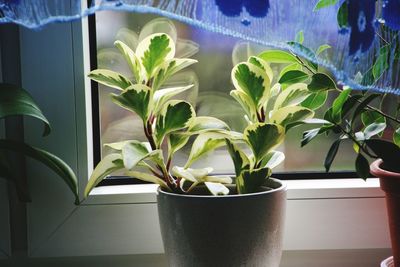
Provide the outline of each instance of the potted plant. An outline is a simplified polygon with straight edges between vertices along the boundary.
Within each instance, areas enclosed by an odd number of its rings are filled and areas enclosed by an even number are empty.
[[[13,160],[7,152],[11,152],[30,157],[42,163],[54,171],[67,185],[75,196],[75,204],[79,204],[78,186],[77,179],[72,169],[62,160],[49,152],[29,145],[22,141],[14,140],[8,138],[0,140],[0,149],[3,151],[0,154],[0,167],[2,171],[2,177],[8,180],[14,184],[20,201],[26,202],[31,200],[27,186],[22,177],[17,174],[14,168],[19,166],[13,165]],[[38,119],[44,123],[44,129],[43,136],[47,136],[51,131],[49,122],[28,92],[16,85],[0,83],[0,118],[5,118],[15,116],[27,116]]]
[[[119,106],[135,113],[142,121],[147,142],[130,140],[107,144],[114,152],[105,156],[93,171],[85,191],[85,197],[104,177],[117,170],[124,170],[126,175],[160,185],[157,198],[160,224],[165,250],[171,266],[232,266],[240,263],[255,266],[279,266],[281,252],[283,222],[285,211],[286,189],[280,181],[271,178],[271,169],[283,161],[284,153],[272,150],[283,142],[286,131],[312,117],[315,113],[309,108],[301,105],[310,95],[306,83],[297,83],[298,79],[291,79],[286,68],[275,81],[268,62],[283,63],[276,57],[292,55],[283,51],[269,51],[235,66],[232,72],[232,79],[235,89],[230,93],[243,107],[248,124],[243,133],[231,131],[224,122],[212,117],[197,117],[190,103],[171,98],[191,88],[191,85],[175,88],[164,88],[165,82],[175,73],[197,61],[191,59],[174,57],[175,43],[167,33],[153,33],[144,38],[135,49],[117,40],[115,44],[127,61],[132,73],[131,78],[107,69],[98,69],[91,72],[88,77],[98,82],[117,89],[117,93],[111,94],[112,100]],[[193,163],[207,153],[226,144],[235,166],[236,178],[210,175],[212,168],[195,169],[190,168]],[[173,166],[173,154],[189,142],[191,136],[195,136],[187,162],[183,167]]]

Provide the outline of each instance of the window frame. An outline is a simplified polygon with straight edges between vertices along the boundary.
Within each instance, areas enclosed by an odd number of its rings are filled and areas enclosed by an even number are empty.
[[[156,192],[154,185],[127,185],[105,186],[96,188],[79,207],[73,206],[73,197],[63,182],[44,166],[32,163],[27,165],[33,202],[28,205],[28,219],[29,257],[57,257],[101,255],[152,254],[163,253],[163,249],[157,215]],[[23,84],[38,101],[44,113],[48,114],[53,125],[53,133],[45,140],[39,135],[42,125],[26,122],[26,138],[29,143],[53,152],[68,162],[78,175],[81,197],[89,176],[93,169],[93,134],[90,81],[86,75],[90,70],[88,22],[87,18],[71,23],[50,25],[38,33],[25,29],[21,30],[21,60]],[[390,244],[386,219],[379,221],[373,218],[386,218],[383,194],[377,185],[377,181],[372,179],[366,182],[358,178],[351,187],[352,180],[333,179],[329,180],[305,180],[308,185],[294,188],[299,181],[288,181],[287,220],[284,250],[348,249],[360,249],[389,248]],[[52,75],[51,79],[44,79],[42,75]],[[63,99],[55,104],[53,99]],[[45,63],[53,62],[56,57],[55,65]]]

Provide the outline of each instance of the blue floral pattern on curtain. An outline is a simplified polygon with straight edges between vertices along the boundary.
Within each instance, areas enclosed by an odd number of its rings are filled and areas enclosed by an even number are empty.
[[[355,89],[395,93],[400,95],[400,52],[398,31],[400,30],[400,0],[331,0],[332,6],[315,10],[318,0],[162,0],[92,0],[88,6],[82,4],[86,0],[0,0],[0,23],[17,23],[29,28],[39,28],[49,23],[76,20],[102,10],[112,10],[158,14],[219,33],[233,36],[267,46],[289,50],[325,67],[334,74],[337,79]],[[332,48],[318,55],[291,43],[299,31],[304,31],[304,44],[315,52],[322,44],[330,44]],[[382,70],[378,77],[370,78],[375,68]]]

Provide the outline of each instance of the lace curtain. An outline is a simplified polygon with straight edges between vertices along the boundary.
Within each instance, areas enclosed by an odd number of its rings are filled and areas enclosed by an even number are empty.
[[[0,23],[16,23],[29,28],[39,29],[49,23],[76,20],[102,10],[114,10],[131,12],[152,13],[178,20],[189,24],[220,33],[237,37],[270,47],[289,50],[315,63],[319,63],[333,73],[338,80],[355,89],[395,93],[400,95],[400,43],[399,39],[400,21],[400,0],[258,0],[102,0],[90,1],[87,5],[85,0],[0,0]],[[318,54],[318,48],[327,48],[329,44],[330,48]]]

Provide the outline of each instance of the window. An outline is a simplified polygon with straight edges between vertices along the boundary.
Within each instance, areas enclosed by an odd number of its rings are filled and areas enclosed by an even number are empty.
[[[233,130],[242,131],[246,124],[241,107],[229,94],[233,87],[230,78],[234,57],[237,62],[244,60],[245,56],[240,60],[240,53],[247,49],[261,51],[266,48],[254,45],[248,45],[239,39],[215,33],[174,21],[177,31],[178,38],[193,41],[199,45],[199,51],[192,57],[200,61],[187,71],[177,76],[169,82],[179,82],[183,80],[189,80],[195,84],[195,88],[184,97],[195,105],[197,115],[210,115],[224,120]],[[113,44],[116,39],[127,37],[134,47],[139,33],[145,24],[156,17],[148,14],[122,13],[108,11],[97,13],[95,25],[91,25],[91,31],[95,31],[97,68],[109,68],[129,75],[129,69],[123,58]],[[136,139],[145,141],[140,119],[128,112],[113,104],[109,97],[113,89],[98,84],[98,115],[94,112],[95,119],[99,119],[99,126],[96,143],[102,156],[110,152],[103,144],[129,139]],[[300,144],[302,133],[306,128],[300,127],[289,132],[285,142],[280,148],[286,154],[286,160],[274,171],[288,173],[298,172],[307,173],[307,177],[311,177],[309,173],[313,173],[319,177],[327,176],[324,172],[323,161],[333,139],[325,138],[319,138],[301,149]],[[233,173],[233,165],[225,149],[219,149],[198,162],[196,166],[212,166],[215,173]],[[342,146],[339,151],[340,156],[335,159],[332,171],[347,171],[344,176],[350,176],[348,171],[354,169],[354,156],[351,146]],[[174,164],[183,166],[190,152],[190,143],[177,154]],[[277,65],[273,71],[279,72]]]

